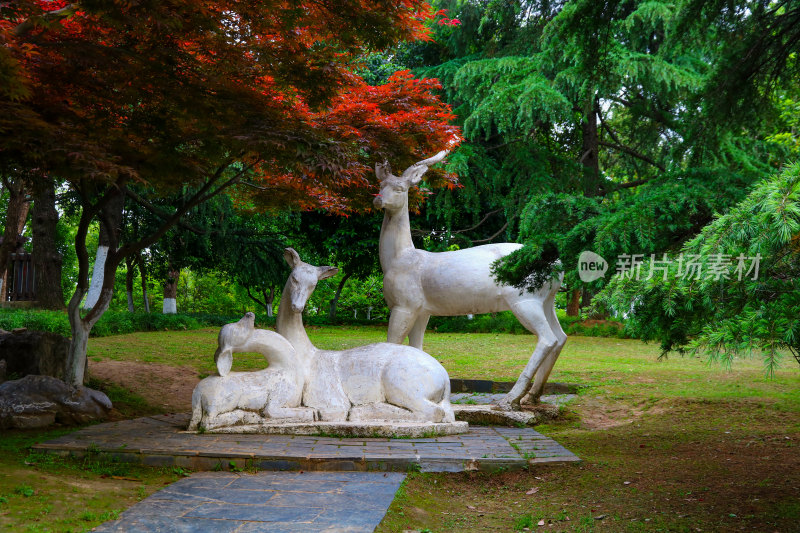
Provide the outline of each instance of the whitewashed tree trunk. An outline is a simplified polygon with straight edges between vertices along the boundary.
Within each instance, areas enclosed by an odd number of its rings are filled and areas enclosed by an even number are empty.
[[[82,291],[77,289],[68,307],[68,313],[72,336],[67,357],[66,374],[63,381],[76,386],[83,385],[86,368],[88,341],[90,332],[95,323],[107,309],[110,303],[113,291],[109,289],[102,290],[96,304],[98,308],[89,313],[94,316],[91,320],[81,319],[80,302],[83,297]]]
[[[273,309],[275,297],[275,287],[271,285],[269,292],[264,291],[265,301],[267,305],[266,306],[267,315],[270,319],[274,317],[274,313]]]
[[[162,308],[162,314],[177,314],[177,307],[176,298],[164,298]]]
[[[89,290],[84,305],[84,309],[90,309],[95,306],[99,298],[103,284],[105,263],[109,251],[109,247],[105,245],[99,245],[97,251],[96,258],[94,264]]]
[[[180,270],[169,268],[166,282],[164,286],[164,294],[162,310],[164,314],[177,314],[177,286],[180,275]]]
[[[127,301],[128,307],[128,311],[132,313],[136,311],[135,310],[133,295],[132,291],[126,291]]]

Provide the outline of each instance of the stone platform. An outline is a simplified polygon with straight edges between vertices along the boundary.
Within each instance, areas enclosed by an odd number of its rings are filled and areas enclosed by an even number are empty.
[[[464,434],[430,438],[347,438],[311,436],[238,434],[198,434],[184,432],[190,418],[188,414],[156,416],[94,425],[35,446],[35,450],[80,457],[90,454],[101,454],[112,460],[155,466],[177,466],[197,471],[253,469],[273,471],[410,471],[474,471],[521,470],[533,464],[574,462],[580,459],[556,442],[531,428],[472,426]]]
[[[220,434],[272,434],[295,435],[333,435],[350,438],[365,437],[415,438],[437,436],[445,436],[464,433],[468,432],[468,423],[464,421],[458,421],[451,423],[412,423],[394,422],[390,424],[385,422],[346,422],[278,423],[217,428],[208,432]],[[195,433],[193,430],[186,433]]]

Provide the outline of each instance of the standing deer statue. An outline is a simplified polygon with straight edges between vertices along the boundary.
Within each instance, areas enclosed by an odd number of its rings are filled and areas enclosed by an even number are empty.
[[[313,266],[302,261],[294,249],[287,248],[283,256],[292,269],[283,291],[277,317],[276,330],[293,346],[299,360],[305,364],[305,382],[302,405],[313,409],[318,420],[327,421],[412,421],[442,423],[451,423],[456,420],[449,400],[450,382],[446,370],[433,357],[415,348],[386,343],[377,343],[345,350],[321,350],[314,347],[307,335],[302,320],[302,312],[318,281],[336,274],[337,269],[329,266]]]
[[[444,159],[449,151],[443,151],[430,158],[416,163],[397,176],[392,174],[388,163],[376,165],[376,174],[380,181],[380,193],[374,198],[374,207],[385,210],[379,244],[380,261],[384,275],[384,297],[391,311],[388,330],[388,342],[400,344],[408,337],[410,346],[422,349],[424,334],[430,316],[453,316],[510,310],[526,329],[537,335],[536,348],[512,389],[499,403],[498,407],[507,410],[519,408],[519,403],[527,391],[535,401],[540,397],[545,383],[567,338],[556,317],[554,301],[564,275],[552,279],[534,292],[523,292],[511,286],[497,284],[489,270],[494,262],[520,248],[521,244],[511,243],[489,244],[460,250],[434,253],[416,249],[412,241],[408,208],[408,192],[410,187],[417,185],[430,166]]]

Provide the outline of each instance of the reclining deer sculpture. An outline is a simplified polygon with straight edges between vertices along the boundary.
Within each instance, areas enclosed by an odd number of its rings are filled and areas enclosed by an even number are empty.
[[[344,350],[321,350],[313,346],[307,335],[302,322],[302,312],[318,281],[336,274],[337,269],[329,266],[316,267],[303,262],[293,248],[286,248],[284,256],[292,271],[282,293],[276,324],[277,331],[291,343],[297,354],[298,359],[306,363],[306,379],[302,404],[313,409],[318,419],[325,421],[365,421],[376,420],[442,422],[454,422],[455,418],[449,399],[450,383],[448,374],[438,361],[424,352],[412,347],[386,343],[377,343]]]
[[[416,348],[386,343],[378,343],[341,351],[319,350],[310,342],[302,322],[302,312],[318,281],[338,272],[334,267],[316,267],[301,261],[297,252],[290,248],[283,254],[293,270],[284,288],[277,318],[278,333],[254,328],[254,313],[248,313],[238,322],[225,325],[220,331],[215,359],[219,375],[206,378],[197,385],[192,396],[193,413],[188,430],[218,430],[233,426],[270,424],[286,422],[343,421],[454,422],[455,418],[449,401],[450,383],[448,374],[438,361]],[[233,353],[254,352],[263,354],[269,362],[269,368],[254,372],[230,372]]]
[[[399,176],[393,175],[388,163],[376,165],[376,174],[380,181],[380,193],[374,198],[374,207],[385,210],[379,245],[380,261],[384,275],[384,297],[391,311],[388,330],[388,342],[401,344],[408,336],[410,346],[422,349],[424,334],[430,316],[453,316],[511,310],[524,327],[538,336],[536,348],[514,386],[498,405],[502,409],[518,409],[520,401],[527,391],[536,401],[540,397],[545,383],[567,338],[556,317],[554,303],[563,275],[546,283],[535,292],[523,292],[511,286],[497,284],[489,271],[492,263],[520,248],[521,244],[511,243],[489,244],[460,250],[435,253],[415,249],[411,236],[408,208],[408,192],[410,187],[418,184],[430,166],[444,159],[448,152],[443,151],[434,156],[412,165]]]

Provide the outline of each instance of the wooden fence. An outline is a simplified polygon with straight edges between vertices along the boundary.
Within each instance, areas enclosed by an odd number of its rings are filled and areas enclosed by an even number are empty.
[[[35,271],[30,253],[12,253],[10,256],[10,262],[7,275],[6,301],[24,301],[35,300]]]

